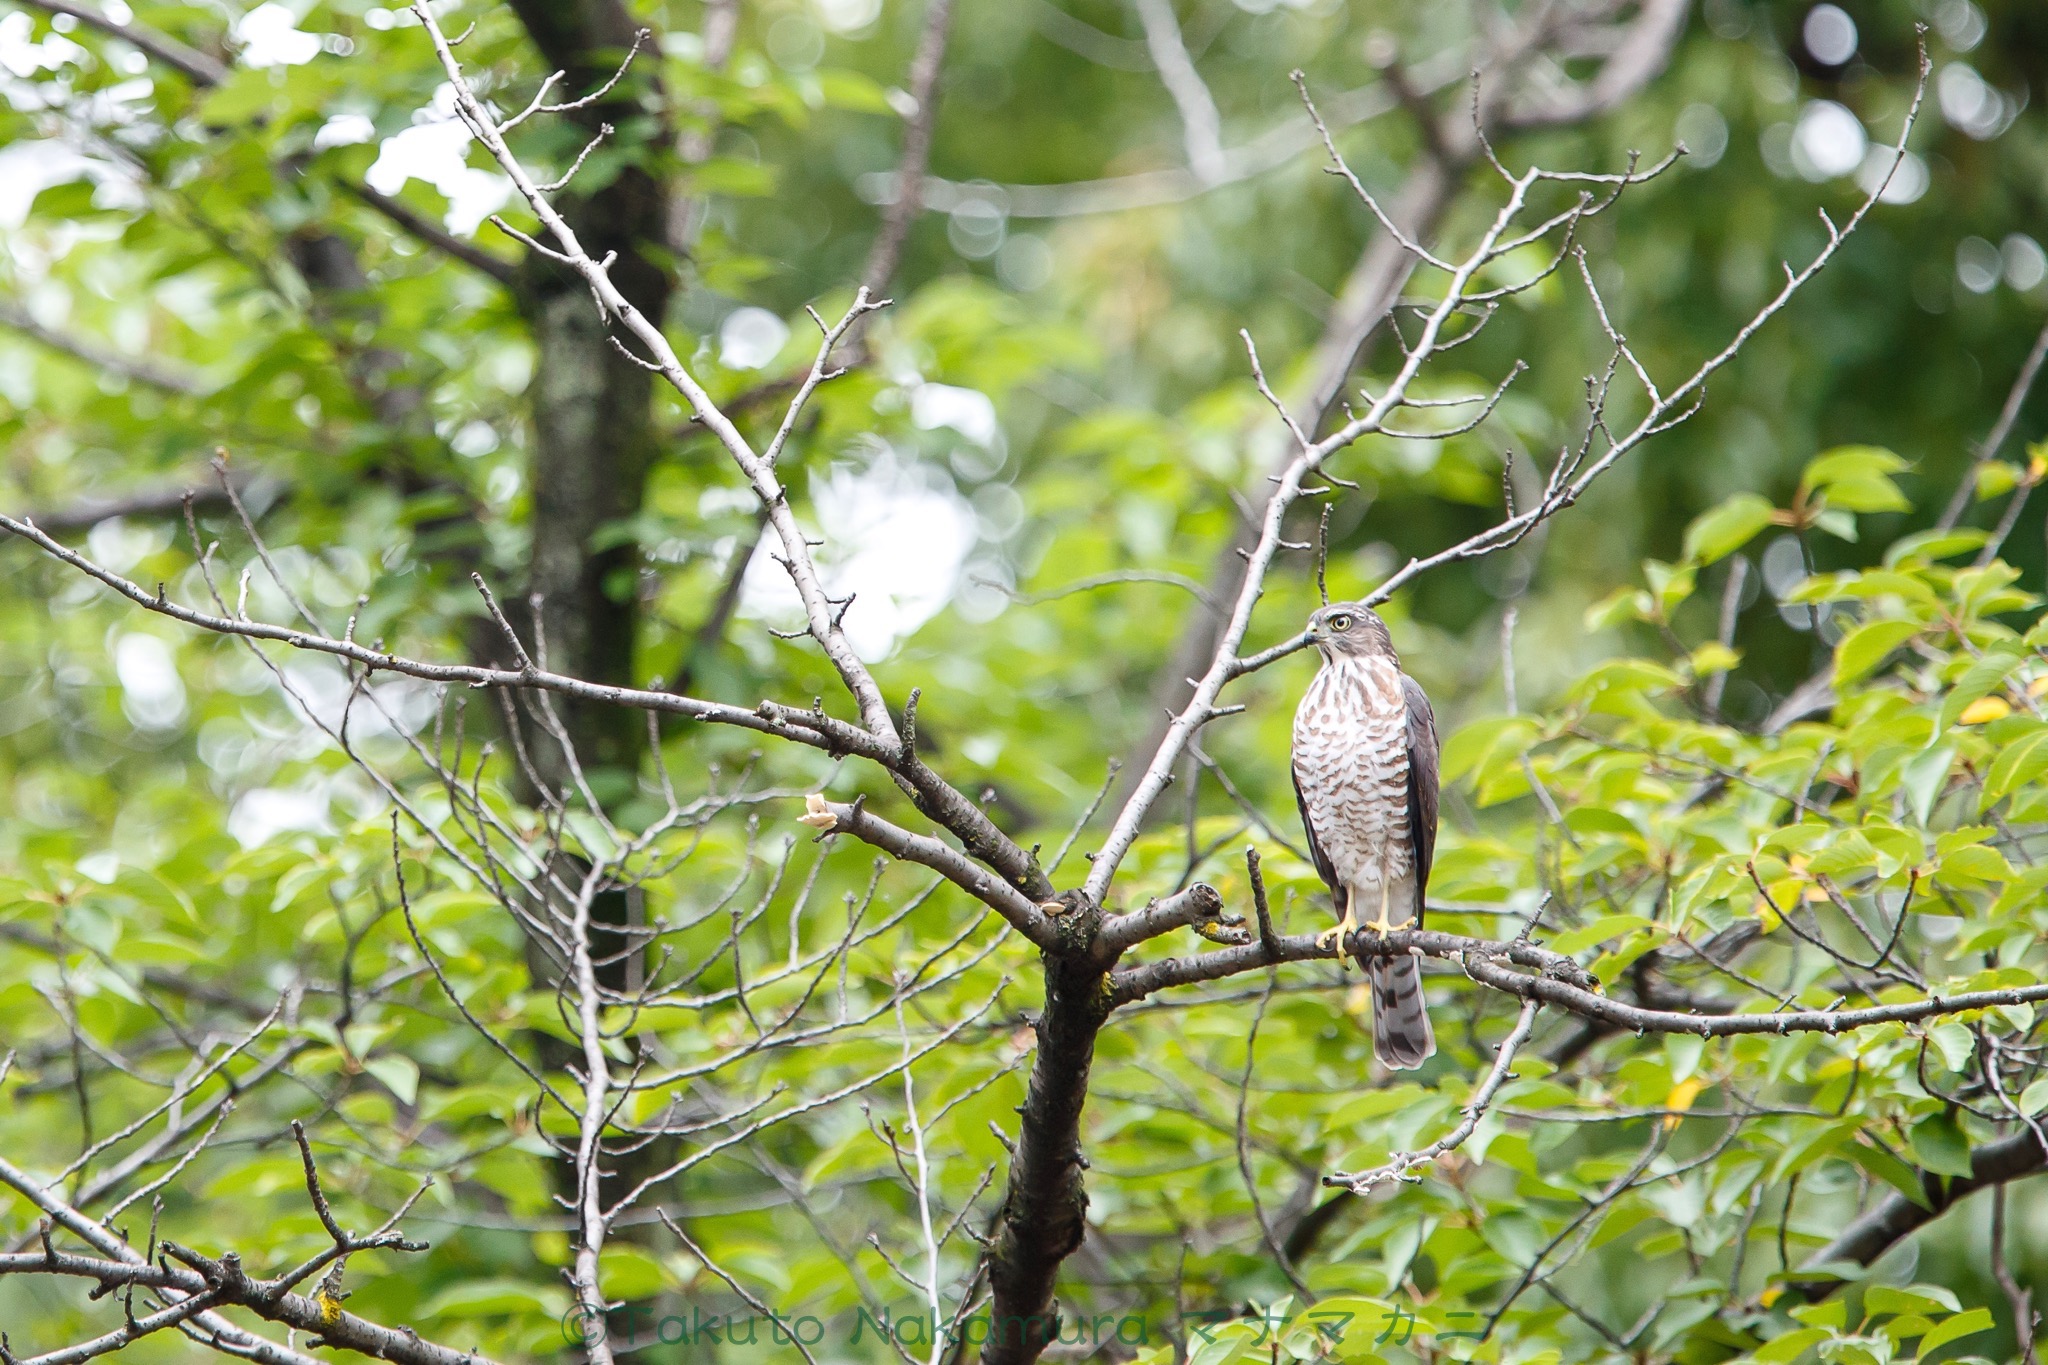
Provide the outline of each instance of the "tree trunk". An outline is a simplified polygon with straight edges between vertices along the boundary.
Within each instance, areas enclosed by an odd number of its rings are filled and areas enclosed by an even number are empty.
[[[1080,1131],[1096,1038],[1109,1013],[1104,980],[1110,963],[1093,949],[1102,911],[1075,891],[1060,897],[1067,908],[1059,918],[1060,945],[1044,954],[1046,1001],[1036,1025],[1037,1047],[1003,1203],[997,1221],[988,1265],[992,1299],[982,1365],[1031,1365],[1059,1335],[1054,1293],[1059,1267],[1085,1240],[1087,1199]]]
[[[530,252],[516,274],[515,293],[536,345],[529,480],[531,501],[528,605],[508,612],[538,663],[590,682],[635,685],[640,547],[624,529],[640,510],[659,442],[653,419],[654,377],[613,345],[614,330],[581,279],[538,252]],[[608,150],[624,135],[642,139],[652,155],[627,164],[605,181],[597,158],[552,199],[594,258],[610,261],[611,278],[637,309],[658,323],[665,318],[673,284],[663,265],[671,186],[644,165],[665,162],[670,133],[649,111],[661,108],[655,53],[644,50],[602,101],[564,113],[589,140],[608,127]],[[616,810],[634,793],[646,743],[645,717],[628,709],[554,698],[566,748],[531,711],[520,718],[522,744],[540,783],[575,807],[584,787],[606,809]],[[620,0],[514,0],[513,6],[549,69],[565,73],[554,99],[576,100],[605,85],[634,46],[637,26]],[[593,904],[590,946],[602,987],[624,993],[640,984],[640,894],[620,887],[599,892]],[[600,1195],[608,1202],[659,1165],[665,1149],[658,1143],[604,1164]],[[534,1041],[549,1070],[574,1065],[577,1050],[543,1033]],[[529,943],[528,963],[537,988],[556,981],[560,968],[537,943]],[[565,854],[560,878],[573,887],[586,870],[574,854]],[[564,1194],[573,1193],[573,1174],[565,1163],[556,1167]],[[523,800],[542,800],[522,771]]]
[[[569,272],[539,254],[530,254],[519,273],[517,295],[538,349],[532,399],[530,593],[540,600],[536,638],[552,669],[596,682],[632,685],[637,631],[638,546],[624,535],[603,535],[638,514],[657,444],[652,415],[652,376],[618,351],[587,287]],[[664,247],[670,188],[640,164],[628,164],[601,185],[592,165],[555,200],[593,257],[616,255],[610,274],[623,293],[650,319],[665,317],[672,281],[650,255]],[[636,25],[620,0],[514,0],[513,6],[548,66],[564,72],[561,99],[575,99],[608,81],[635,42]],[[631,793],[644,741],[644,722],[620,709],[556,702],[563,726],[595,795],[610,806]],[[648,130],[647,105],[657,97],[652,54],[643,54],[603,101],[567,113],[588,137],[631,127],[665,147],[665,130]],[[572,774],[559,744],[531,733],[530,753],[543,781],[560,791]]]

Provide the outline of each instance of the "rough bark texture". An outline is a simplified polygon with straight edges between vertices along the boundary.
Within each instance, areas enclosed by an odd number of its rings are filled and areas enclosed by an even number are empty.
[[[995,1231],[988,1270],[992,1297],[988,1338],[982,1352],[983,1365],[1030,1365],[1058,1335],[1058,1319],[1052,1298],[1060,1264],[1085,1238],[1087,1199],[1079,1131],[1096,1038],[1107,1015],[1106,964],[1092,949],[1101,921],[1101,909],[1070,892],[1060,898],[1066,909],[1057,918],[1058,944],[1043,955],[1047,1000],[1037,1025],[1037,1047],[1004,1199]]]

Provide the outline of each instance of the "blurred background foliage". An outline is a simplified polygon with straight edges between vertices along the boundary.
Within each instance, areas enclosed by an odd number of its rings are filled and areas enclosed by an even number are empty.
[[[1508,140],[1503,156],[1609,171],[1689,147],[1584,236],[1615,321],[1660,374],[1684,373],[1725,341],[1881,175],[1914,85],[1916,24],[1933,59],[1927,106],[1888,194],[1840,256],[1711,386],[1705,407],[1607,475],[1581,505],[1509,553],[1431,573],[1388,607],[1408,668],[1426,684],[1466,763],[1445,834],[1445,895],[1483,910],[1446,925],[1488,934],[1542,884],[1655,898],[1646,868],[1701,870],[1788,817],[1768,806],[1687,816],[1732,823],[1618,842],[1600,868],[1528,860],[1540,824],[1516,746],[1558,743],[1554,774],[1588,808],[1627,813],[1671,794],[1570,748],[1586,712],[1618,716],[1621,743],[1824,769],[1829,754],[1882,748],[1849,702],[1795,744],[1753,738],[1771,707],[1818,670],[1858,620],[1812,574],[1870,568],[1933,523],[1992,424],[2048,306],[2048,10],[2024,0],[1703,0],[1665,71],[1623,106],[1591,124]],[[866,365],[823,390],[783,463],[840,586],[859,592],[849,623],[894,701],[921,687],[920,733],[934,764],[1050,849],[1153,720],[1154,689],[1192,600],[1170,582],[1120,582],[1064,596],[1054,590],[1104,575],[1171,574],[1199,583],[1257,495],[1273,417],[1249,380],[1241,327],[1282,391],[1302,371],[1338,289],[1373,227],[1302,142],[1241,179],[1186,190],[1179,119],[1131,8],[1114,0],[961,0],[940,83],[929,189]],[[0,501],[67,528],[96,559],[205,601],[177,514],[102,516],[104,502],[208,483],[217,447],[310,606],[393,648],[453,658],[475,637],[471,567],[501,586],[525,581],[532,475],[530,318],[491,274],[455,262],[363,203],[359,180],[513,268],[518,253],[483,220],[507,187],[451,135],[442,74],[409,14],[360,2],[108,5],[228,65],[201,89],[126,45],[37,8],[0,11]],[[343,960],[390,997],[349,1021],[331,1001],[295,1021],[287,1084],[247,1106],[247,1136],[208,1153],[164,1217],[279,1257],[318,1233],[278,1140],[283,1118],[316,1113],[350,1197],[383,1208],[414,1175],[446,1175],[435,1252],[369,1272],[353,1309],[496,1353],[539,1358],[561,1347],[544,1152],[522,1117],[520,1077],[461,1030],[395,919],[384,796],[231,644],[116,609],[82,579],[14,545],[0,553],[0,1021],[21,1054],[0,1134],[41,1168],[91,1122],[78,1100],[62,1021],[73,1014],[124,1047],[167,1046],[138,973],[168,971],[268,1008],[301,970],[332,983]],[[889,196],[922,12],[896,0],[750,0],[720,69],[707,67],[697,4],[634,3],[676,139],[628,124],[582,166],[592,193],[632,166],[673,175],[699,216],[663,263],[677,348],[721,399],[802,371],[816,347],[804,306],[845,306]],[[1283,1204],[1322,1165],[1358,1165],[1447,1121],[1499,1027],[1440,1022],[1452,1045],[1420,1088],[1373,1089],[1335,972],[1289,978],[1267,1007],[1251,985],[1199,1009],[1149,1008],[1106,1036],[1091,1138],[1097,1225],[1071,1292],[1094,1310],[1167,1318],[1181,1292],[1232,1312],[1299,1292],[1264,1250],[1244,1199],[1236,1133],[1248,1121],[1258,1181]],[[1508,305],[1432,391],[1490,387],[1517,357],[1536,366],[1472,435],[1427,444],[1366,441],[1337,466],[1359,484],[1330,521],[1330,589],[1367,590],[1410,556],[1428,554],[1499,518],[1505,454],[1545,465],[1582,424],[1584,381],[1607,344],[1567,275]],[[608,589],[641,615],[634,675],[728,702],[834,696],[816,653],[764,629],[792,623],[780,573],[764,554],[745,578],[735,624],[698,637],[738,558],[752,553],[751,503],[722,455],[666,396],[645,500],[608,542],[632,546],[639,566]],[[909,1217],[888,1153],[850,1102],[678,1185],[705,1243],[772,1301],[846,1313],[889,1274],[860,1249]],[[1499,1137],[1487,1151],[1530,1184],[1408,1189],[1346,1225],[1304,1265],[1323,1295],[1415,1293],[1483,1307],[1566,1215],[1522,1196],[1570,1200],[1626,1168],[1652,1117],[1626,1143]],[[1198,0],[1178,7],[1185,40],[1235,146],[1302,124],[1290,70],[1322,101],[1380,81],[1386,53],[1464,101],[1465,7],[1362,0]],[[1674,1041],[1608,1040],[1591,1077],[1553,1084],[1530,1106],[1653,1106],[1702,1068],[1738,1067],[1826,1109],[1842,1057],[1884,1076],[1893,1093],[1858,1092],[1911,1155],[1927,1112],[1909,1044],[1709,1046],[1707,1063]],[[1672,588],[1689,526],[1737,493],[1789,508],[1824,450],[1877,445],[1890,496],[1805,533],[1756,525],[1718,725],[1660,731],[1716,633],[1723,555]],[[1000,1159],[999,1128],[1018,1099],[1028,989],[919,1077],[952,1111],[945,1187],[954,1202]],[[481,891],[419,851],[423,922],[459,981],[507,1022],[543,1029],[516,933]],[[653,895],[712,905],[735,877],[771,906],[760,948],[791,953],[792,889],[827,853],[799,844],[787,885],[770,885],[794,805],[706,831],[687,876]],[[1294,820],[1282,760],[1300,660],[1249,679],[1205,744],[1281,836]],[[698,790],[714,771],[797,792],[888,787],[746,738],[679,725],[662,751],[679,784]],[[1321,922],[1305,869],[1212,782],[1187,826],[1233,905],[1244,898],[1229,857],[1259,839],[1297,927]],[[515,107],[545,73],[507,6],[465,5],[463,61]],[[1643,1358],[1726,1359],[1776,1318],[1751,1293],[1644,1338]],[[1733,1222],[1802,1169],[1787,1120],[1749,1174],[1724,1153],[1694,1216]],[[1608,1357],[1559,1302],[1531,1299],[1486,1349],[1511,1360]],[[823,1085],[898,1045],[892,1032],[761,1064],[721,1081],[745,1098],[778,1083]],[[1398,107],[1338,133],[1363,180],[1388,191],[1419,154],[1418,126]],[[942,891],[857,961],[873,978],[947,945],[972,912]],[[1978,1219],[1928,1236],[1916,1275],[1993,1307]],[[704,1272],[657,1236],[616,1251],[618,1293],[714,1295]],[[1809,1183],[1822,1207],[1787,1220],[1811,1250],[1876,1178],[1843,1157]],[[1950,656],[1896,661],[1864,681],[1935,715],[1957,678]],[[1287,637],[1316,598],[1307,558],[1285,565],[1254,627],[1254,646]],[[1731,1229],[1673,1246],[1616,1241],[1601,1264],[1708,1271]],[[1140,848],[1120,892],[1133,905],[1189,874],[1180,830]],[[52,1334],[83,1308],[46,1287],[0,1285],[0,1317]],[[365,752],[409,781],[399,736],[434,715],[424,689],[382,684],[396,720]],[[1261,1064],[1301,1084],[1235,1113],[1247,1012],[1262,1009]],[[937,1027],[1031,956],[1012,941],[950,984]],[[2002,552],[2018,592],[2048,573],[2039,511],[2022,516]],[[1498,201],[1483,165],[1466,173],[1441,235],[1464,242]],[[334,233],[352,248],[361,280],[344,289],[309,284],[306,246]],[[1933,837],[1973,825],[1937,774],[1903,822]],[[808,896],[811,908],[864,893],[866,864],[839,849]],[[521,153],[566,169],[583,138],[561,122],[522,129]],[[2018,911],[1989,876],[1958,886],[1970,933]],[[239,529],[202,503],[225,584],[254,562]],[[1874,853],[1859,894],[1893,893],[1926,859]],[[2025,465],[1992,471],[1965,521],[1989,525]],[[679,1056],[742,1022],[716,1012],[663,1036]],[[101,1135],[140,1110],[117,1077],[94,1097]],[[333,715],[348,688],[293,662],[294,686]],[[1701,891],[1709,931],[1751,908],[1739,887]],[[1690,1230],[1676,1196],[1645,1194],[1633,1218]],[[1516,695],[1503,691],[1503,612],[1516,608]],[[646,774],[619,799],[624,821],[652,818]],[[1654,655],[1669,678],[1610,672],[1611,658]],[[2048,1275],[2038,1210],[2023,1221],[2037,1281]],[[290,605],[257,574],[250,604],[284,620]],[[901,906],[918,883],[890,871],[876,903]],[[1932,558],[1918,568],[1937,597],[1961,591]],[[1398,363],[1383,330],[1361,379]],[[2044,427],[2042,392],[2021,411],[2019,437]]]

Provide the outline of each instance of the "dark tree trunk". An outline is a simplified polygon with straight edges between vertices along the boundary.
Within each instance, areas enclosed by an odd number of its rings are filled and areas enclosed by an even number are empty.
[[[1109,1011],[1105,977],[1110,964],[1093,950],[1102,912],[1076,892],[1060,897],[1068,908],[1059,918],[1060,944],[1044,954],[1046,1002],[1036,1025],[1037,1047],[1005,1193],[988,1260],[992,1303],[982,1365],[1030,1365],[1059,1335],[1054,1293],[1059,1267],[1085,1240],[1087,1202],[1080,1128],[1096,1039]]]
[[[650,376],[616,353],[586,288],[540,277],[551,270],[533,269],[523,296],[539,354],[531,393],[534,420],[530,475],[532,503],[529,592],[539,599],[538,640],[550,668],[603,684],[632,685],[637,625],[638,546],[621,537],[599,535],[639,512],[654,451]],[[556,703],[586,777],[608,805],[629,793],[645,732],[641,718],[624,709],[567,701]],[[530,747],[543,779],[559,792],[569,775],[557,743],[537,737]],[[632,292],[638,306],[659,317],[666,285]]]
[[[531,388],[529,597],[540,609],[507,611],[548,668],[613,686],[635,684],[640,548],[622,529],[640,511],[659,442],[653,419],[654,376],[622,354],[587,285],[540,253],[530,253],[515,275],[515,297],[536,343],[536,368]],[[643,46],[632,67],[599,103],[565,113],[587,141],[609,125],[607,150],[645,151],[606,178],[598,157],[552,199],[594,259],[607,260],[614,283],[646,317],[661,321],[671,300],[672,280],[662,264],[672,186],[647,168],[669,158],[654,54]],[[553,700],[570,753],[529,712],[521,722],[524,747],[540,782],[575,805],[577,773],[600,803],[616,810],[635,790],[647,734],[644,717],[631,709]],[[513,6],[549,70],[565,73],[555,98],[579,99],[610,80],[635,43],[636,25],[620,0],[513,0]],[[638,986],[638,892],[616,889],[600,892],[592,906],[591,947],[601,985],[618,992]],[[658,1166],[664,1149],[658,1144],[607,1164],[602,1192],[607,1201]],[[544,1033],[534,1038],[545,1065],[557,1068],[575,1063],[574,1049]],[[552,984],[559,970],[537,944],[529,944],[529,965],[537,986]],[[573,887],[585,869],[567,854],[561,878]],[[556,1168],[568,1191],[569,1170]]]
[[[652,418],[653,376],[618,352],[586,286],[554,262],[532,254],[519,272],[517,294],[538,349],[532,399],[530,594],[540,597],[539,640],[553,669],[603,683],[631,685],[637,632],[638,547],[622,535],[599,539],[606,528],[628,521],[639,511],[658,442]],[[664,246],[670,187],[641,164],[629,164],[601,184],[592,165],[555,200],[595,259],[616,253],[610,272],[621,291],[649,318],[664,318],[672,289],[668,273],[652,258]],[[549,68],[565,72],[564,98],[574,98],[608,81],[633,44],[636,26],[620,0],[514,0],[513,6]],[[580,764],[599,797],[610,805],[630,793],[645,737],[644,722],[623,709],[556,703]],[[591,138],[609,123],[613,138],[638,137],[662,143],[652,56],[644,53],[604,101],[566,114]],[[538,737],[529,749],[544,781],[559,790],[569,775],[559,744]]]

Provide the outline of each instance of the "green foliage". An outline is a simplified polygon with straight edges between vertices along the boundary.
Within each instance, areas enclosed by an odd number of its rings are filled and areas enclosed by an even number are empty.
[[[1761,1014],[2039,983],[2047,969],[2048,717],[2038,512],[1979,566],[1987,531],[1925,529],[1964,476],[1989,522],[2043,478],[2048,452],[1969,462],[2036,325],[2042,286],[1958,284],[1958,240],[2036,231],[2048,132],[2037,99],[1997,141],[1925,123],[1926,197],[1878,209],[1871,229],[1716,383],[1708,405],[1515,551],[1430,576],[1385,608],[1409,667],[1438,699],[1446,796],[1430,926],[1495,939],[1531,931],[1621,996]],[[352,1257],[348,1310],[502,1360],[559,1358],[572,1241],[556,1190],[562,1111],[535,1104],[523,1063],[573,1093],[563,1014],[484,867],[476,808],[522,841],[541,837],[484,695],[378,680],[349,745],[308,726],[348,696],[341,675],[150,619],[13,543],[0,548],[0,1034],[9,1050],[0,1156],[54,1181],[81,1149],[141,1124],[60,1182],[99,1213],[174,1169],[232,1090],[236,1114],[163,1190],[162,1234],[269,1272],[325,1248],[286,1123],[304,1120],[342,1223],[371,1229],[432,1178],[405,1226],[433,1249]],[[1878,1199],[1914,1201],[2048,1109],[2039,1010],[2025,1004],[1832,1036],[1585,1034],[1555,1011],[1470,1139],[1411,1183],[1340,1205],[1286,1267],[1267,1245],[1330,1195],[1317,1181],[1425,1146],[1457,1124],[1515,1011],[1450,968],[1430,971],[1442,1056],[1414,1077],[1371,1073],[1365,987],[1327,963],[1160,996],[1119,1014],[1100,1040],[1085,1131],[1092,1234],[1060,1286],[1074,1320],[1141,1323],[1137,1360],[1864,1362],[2011,1354],[2010,1315],[1963,1208],[1878,1266],[1800,1267]],[[204,474],[223,444],[295,592],[326,623],[419,657],[461,658],[481,621],[468,570],[515,596],[532,519],[529,322],[497,284],[427,248],[350,195],[377,147],[318,140],[338,114],[393,137],[432,107],[442,75],[409,18],[352,0],[320,0],[296,18],[350,48],[197,90],[74,28],[81,55],[10,81],[0,142],[87,145],[133,178],[49,184],[5,235],[0,294],[179,383],[121,377],[12,332],[0,337],[0,510],[47,509]],[[1060,219],[1007,218],[988,253],[942,214],[919,219],[868,366],[823,389],[782,464],[807,518],[833,480],[893,461],[968,508],[976,541],[950,604],[884,650],[876,670],[893,705],[918,686],[926,755],[1025,844],[1053,850],[1157,712],[1157,681],[1217,556],[1276,424],[1245,371],[1242,326],[1280,385],[1299,374],[1368,228],[1308,158],[1180,204]],[[863,1310],[921,1311],[922,1225],[893,1146],[916,1103],[942,1217],[972,1207],[940,1259],[948,1284],[966,1280],[1000,1191],[1034,1046],[1037,956],[960,893],[847,846],[796,841],[800,796],[821,788],[928,829],[877,775],[727,731],[665,723],[659,753],[679,791],[754,794],[652,842],[644,913],[663,923],[689,998],[609,1018],[616,1061],[700,1072],[618,1120],[820,1102],[662,1182],[661,1201],[710,1258],[778,1312],[828,1322],[833,1360],[896,1358],[852,1327]],[[843,306],[874,229],[862,186],[892,168],[915,5],[828,39],[813,7],[749,4],[730,66],[706,66],[696,5],[635,4],[659,35],[663,112],[710,147],[678,180],[706,211],[668,332],[721,402],[809,366],[808,305]],[[1912,7],[1856,6],[1865,47],[1846,72],[1796,69],[1803,4],[1707,4],[1664,78],[1605,122],[1509,141],[1506,156],[1607,169],[1713,113],[1726,146],[1631,194],[1593,229],[1618,274],[1617,321],[1660,375],[1718,348],[1854,193],[1774,162],[1810,99],[1840,99],[1880,134],[1904,111]],[[1547,361],[1478,431],[1349,452],[1331,527],[1331,590],[1347,594],[1497,518],[1503,475],[1567,444],[1605,337],[1563,275],[1520,297],[1424,396],[1486,391],[1515,356]],[[1053,183],[1149,171],[1180,133],[1155,73],[1086,60],[1075,43],[1140,61],[1122,8],[1079,3],[1063,25],[1033,4],[960,6],[933,171],[960,182]],[[842,706],[823,661],[752,609],[707,653],[694,637],[752,531],[752,509],[703,435],[663,398],[664,443],[640,511],[598,539],[641,549],[640,679],[694,666],[701,696]],[[1324,927],[1327,900],[1296,839],[1283,752],[1306,660],[1243,679],[1203,744],[1259,821],[1210,776],[1181,785],[1125,865],[1118,909],[1201,877],[1246,909],[1245,844],[1257,845],[1283,932]],[[1370,34],[1431,54],[1463,41],[1453,6],[1183,4],[1233,142],[1292,117],[1291,65],[1320,93],[1367,84]],[[605,1292],[670,1311],[746,1312],[708,1265],[651,1224],[606,1249]],[[191,604],[212,592],[177,520],[125,519],[91,531],[94,558]],[[114,1303],[2,1279],[0,1309],[19,1353],[107,1329]],[[475,6],[463,60],[512,108],[542,70],[509,7]],[[1985,5],[1993,39],[1934,55],[2020,90],[2048,42],[2032,5]],[[251,615],[292,619],[234,518],[202,507],[196,525],[223,595],[247,577]],[[1341,136],[1369,185],[1390,190],[1415,147],[1392,116]],[[1303,557],[1270,582],[1248,649],[1289,637],[1316,597]],[[741,304],[789,321],[791,339],[760,368],[728,363],[720,328]],[[425,772],[414,747],[463,707],[473,808]],[[988,397],[998,439],[919,420],[916,395],[939,383]],[[316,289],[304,245],[331,230],[355,251],[365,289]],[[583,190],[675,151],[631,126],[589,163]],[[139,19],[220,52],[215,9],[138,3]],[[860,1025],[757,1053],[762,1020],[795,1010]],[[555,174],[580,142],[537,119],[519,149]],[[1833,700],[1770,730],[1771,708],[1825,667]],[[2048,1274],[2039,1221],[2013,1220],[2021,1280]],[[652,764],[617,819],[644,830],[664,807]],[[860,1084],[965,1020],[903,1083]],[[34,1211],[0,1193],[0,1231],[33,1246]],[[748,1348],[667,1345],[638,1358],[741,1360]],[[396,197],[432,223],[451,205],[417,180]],[[1443,229],[1469,241],[1489,171]],[[1518,690],[1496,683],[1507,602]],[[914,972],[930,984],[898,1016],[890,985]],[[163,1337],[128,1354],[184,1360],[191,1345]],[[1360,377],[1375,389],[1399,355],[1381,344]],[[817,980],[853,916],[865,938]],[[115,1220],[142,1235],[148,1198]]]

